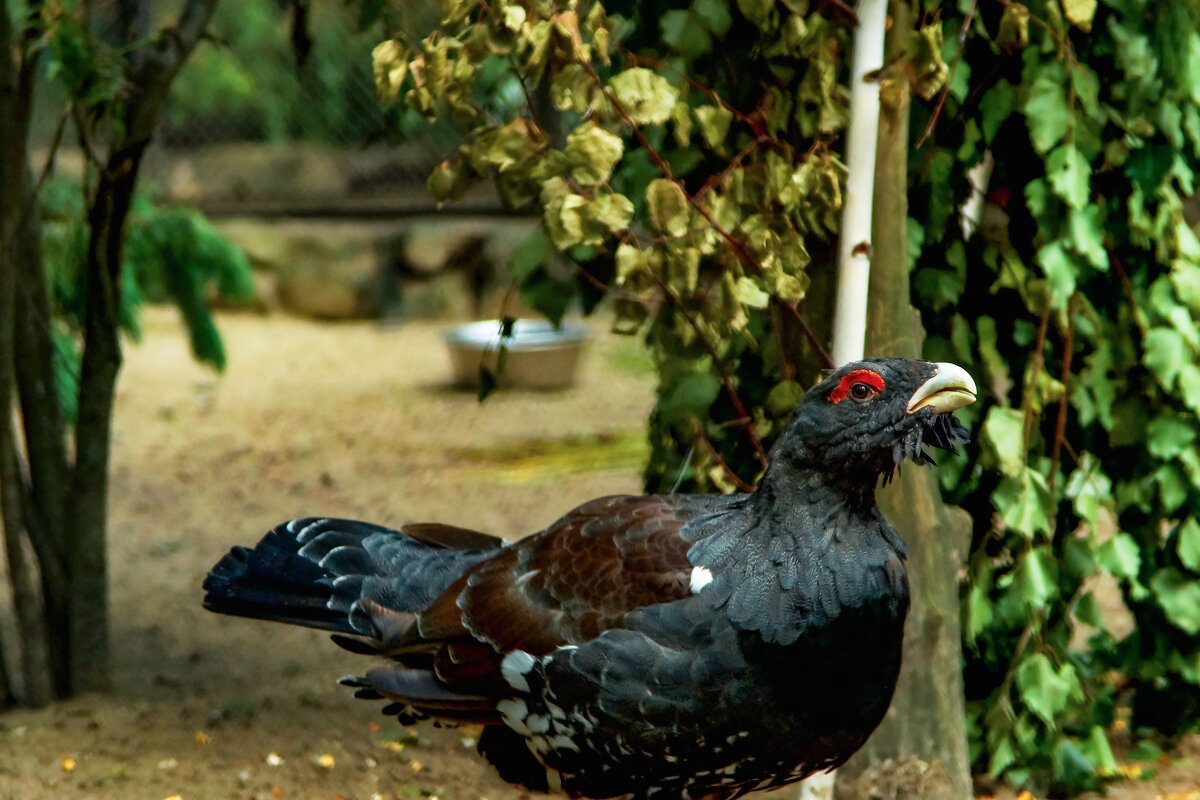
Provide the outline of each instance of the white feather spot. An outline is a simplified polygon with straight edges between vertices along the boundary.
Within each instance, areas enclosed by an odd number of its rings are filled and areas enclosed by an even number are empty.
[[[525,701],[517,698],[508,698],[497,703],[497,709],[507,725],[520,735],[528,737],[532,734],[526,722],[529,712]]]
[[[697,594],[714,579],[711,571],[705,567],[701,566],[695,566],[691,572],[690,585],[690,589],[693,594]]]
[[[528,718],[526,723],[530,731],[535,734],[546,734],[550,729],[550,719],[543,715],[531,714]]]
[[[549,740],[555,749],[562,750],[570,750],[578,752],[580,747],[568,736],[562,735],[558,735]]]
[[[502,675],[507,683],[515,690],[523,692],[530,692],[530,686],[525,676],[534,668],[535,658],[526,652],[519,650],[514,650],[506,655],[502,660],[500,666]]]

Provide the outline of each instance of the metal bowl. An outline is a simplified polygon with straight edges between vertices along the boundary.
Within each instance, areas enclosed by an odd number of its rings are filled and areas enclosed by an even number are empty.
[[[510,336],[501,337],[501,320],[487,320],[462,325],[450,331],[445,337],[450,351],[456,386],[478,387],[480,383],[480,367],[488,369],[502,386],[543,390],[565,389],[574,383],[580,351],[587,334],[586,329],[579,325],[565,324],[558,328],[545,321],[522,319],[514,321]]]

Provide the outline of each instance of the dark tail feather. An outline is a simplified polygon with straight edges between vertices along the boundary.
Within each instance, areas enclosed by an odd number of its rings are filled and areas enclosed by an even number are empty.
[[[298,554],[302,546],[293,531],[297,522],[272,529],[254,548],[234,547],[210,572],[202,585],[206,593],[203,603],[206,608],[219,613],[282,622],[342,633],[356,633],[344,611],[336,611],[326,607],[332,592],[331,583],[334,575],[311,560]]]

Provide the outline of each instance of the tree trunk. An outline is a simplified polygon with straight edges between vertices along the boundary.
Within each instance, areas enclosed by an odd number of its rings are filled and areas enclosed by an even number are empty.
[[[890,798],[923,798],[927,800],[963,800],[972,796],[966,739],[957,572],[969,540],[970,521],[962,511],[942,504],[935,469],[909,466],[878,497],[886,517],[910,545],[909,568],[913,597],[904,643],[904,661],[895,697],[884,722],[860,752],[839,773],[838,797],[866,797],[869,793]],[[919,357],[923,338],[917,313],[910,305],[907,254],[907,177],[909,90],[903,66],[892,71],[883,87],[883,103],[878,146],[873,259],[870,288],[867,354]],[[906,2],[893,2],[888,53],[902,54],[912,25],[911,12]]]
[[[85,268],[86,302],[72,464],[58,395],[51,312],[41,251],[41,224],[27,150],[27,132],[33,95],[40,30],[30,24],[14,32],[11,16],[0,14],[0,119],[7,120],[0,134],[0,216],[4,234],[0,318],[0,410],[10,415],[15,390],[22,412],[24,453],[12,425],[0,428],[3,522],[21,630],[23,659],[44,679],[52,674],[54,693],[64,697],[107,685],[108,647],[106,540],[108,469],[116,378],[121,364],[119,330],[121,269],[125,230],[139,167],[172,81],[202,36],[217,0],[186,0],[175,24],[153,38],[142,35],[149,5],[135,1],[120,4],[128,93],[112,118],[112,139],[88,213],[89,241]],[[45,620],[33,615],[39,605],[26,540],[32,544],[40,569]],[[27,675],[24,703],[46,696]]]
[[[101,174],[88,219],[90,234],[87,258],[87,300],[79,392],[79,406],[75,432],[76,449],[67,520],[74,539],[66,562],[69,588],[68,623],[70,694],[103,687],[107,684],[108,642],[106,535],[109,454],[116,381],[122,358],[119,336],[119,321],[124,230],[133,198],[138,170],[148,141],[143,141],[113,154]]]

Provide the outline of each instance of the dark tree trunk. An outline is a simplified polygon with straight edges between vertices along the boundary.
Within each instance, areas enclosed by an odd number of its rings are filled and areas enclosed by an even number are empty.
[[[966,740],[957,572],[968,543],[970,523],[963,511],[943,505],[934,469],[909,466],[878,497],[886,517],[910,545],[909,567],[913,598],[904,641],[904,661],[894,701],[883,723],[860,752],[839,773],[839,798],[877,796],[931,800],[962,800],[972,797]],[[877,162],[873,233],[874,249],[869,296],[867,354],[919,357],[923,335],[917,313],[910,304],[907,256],[907,168],[910,96],[902,61],[883,86]],[[895,63],[906,47],[912,24],[911,12],[906,2],[892,2],[887,63]]]
[[[70,594],[68,604],[69,685],[72,693],[105,686],[108,657],[106,533],[109,453],[116,380],[122,360],[119,333],[122,258],[125,226],[134,194],[137,172],[148,141],[143,141],[113,155],[101,174],[88,217],[90,236],[87,257],[87,299],[79,391],[80,401],[75,429],[76,455],[66,521],[74,537],[66,563]]]
[[[41,251],[41,225],[27,142],[35,75],[38,31],[31,25],[16,33],[9,15],[0,15],[0,159],[0,413],[0,510],[21,638],[20,647],[25,676],[20,702],[30,704],[106,686],[109,653],[106,548],[108,469],[116,379],[121,363],[119,332],[121,268],[126,224],[141,162],[172,80],[200,39],[215,8],[216,0],[186,0],[177,22],[155,37],[142,36],[148,3],[121,0],[118,32],[127,55],[127,97],[112,118],[112,138],[88,212],[89,240],[85,269],[86,293],[77,416],[73,431],[73,461],[59,399],[50,306]],[[24,436],[20,440],[10,422],[15,401],[19,402]],[[0,666],[0,697],[14,693]],[[36,556],[35,571],[27,542]]]

